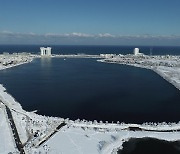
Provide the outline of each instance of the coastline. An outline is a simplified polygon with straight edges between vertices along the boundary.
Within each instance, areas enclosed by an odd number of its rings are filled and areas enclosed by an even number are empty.
[[[94,121],[90,121],[82,120],[78,119],[74,121],[68,119],[64,119],[59,117],[50,117],[38,115],[32,112],[28,112],[22,109],[21,105],[11,95],[6,92],[6,88],[0,83],[0,99],[4,105],[8,107],[11,111],[22,143],[23,143],[24,147],[23,147],[26,153],[45,152],[53,153],[53,149],[60,150],[65,153],[69,153],[72,149],[78,153],[116,153],[119,149],[123,149],[122,144],[127,141],[131,138],[142,138],[147,137],[156,138],[162,140],[171,141],[175,141],[179,140],[180,136],[180,123],[168,123],[170,124],[162,123],[127,124],[123,123],[105,123]],[[145,66],[137,64],[129,64],[123,63],[127,65],[149,69],[150,69],[157,73],[166,80],[175,86],[175,84],[180,91],[180,82],[175,82],[165,74],[162,70],[164,68],[164,71],[171,71],[172,69],[168,70],[163,67],[158,67]],[[27,63],[31,62],[33,58],[27,62],[22,62],[15,65],[4,68],[5,69],[21,65]],[[65,56],[56,56],[54,57],[69,58],[75,58],[76,56],[70,55],[69,57]],[[119,61],[112,61],[109,59],[109,63],[116,63],[120,64]],[[89,58],[89,56],[77,56],[82,58]],[[76,146],[72,145],[74,141],[77,141]],[[58,126],[64,124],[61,128],[57,130]],[[63,145],[59,145],[58,142],[62,143],[65,142]],[[97,61],[105,62],[104,59]],[[95,58],[102,58],[104,57],[98,56]],[[78,143],[78,139],[84,142],[80,142]],[[83,147],[80,151],[78,147]],[[96,136],[92,135],[96,133]]]
[[[163,69],[153,69],[154,73],[155,72],[168,82],[178,89],[179,91],[180,89],[180,79],[174,79],[169,76],[165,73],[164,73]],[[179,74],[179,70],[177,73]]]
[[[174,80],[165,73],[164,74],[163,69],[161,69],[154,67],[147,67],[139,65],[128,64],[124,64],[116,62],[112,61],[114,62],[105,62],[106,63],[116,64],[125,65],[129,66],[136,67],[144,69],[147,69],[153,71],[160,76],[169,83],[179,90],[180,90],[180,78],[178,79],[174,79]],[[100,62],[104,62],[103,60],[97,60]],[[175,73],[178,73],[178,75],[180,70],[177,70],[179,71]],[[169,72],[172,70],[168,70]]]
[[[140,58],[142,57],[132,56],[128,57],[128,60],[126,60],[126,56],[122,62],[122,57],[116,56],[115,56],[111,58],[107,58],[99,60],[98,61],[100,62],[111,63],[125,65],[142,68],[151,70],[155,72],[155,73],[159,75],[165,80],[171,84],[179,90],[180,90],[180,78],[179,73],[180,75],[180,70],[178,66],[180,66],[180,61],[179,56],[172,56],[174,57],[172,58],[177,57],[177,59],[171,61],[171,59],[170,58],[166,59],[165,58],[166,62],[164,65],[162,64],[158,66],[158,64],[152,65],[153,61],[155,64],[155,60],[153,59],[152,63],[148,64],[149,60],[150,59],[146,59],[147,57],[149,58],[150,56],[145,55],[145,57],[143,60],[141,58],[139,62],[138,64],[138,58]],[[159,61],[159,59],[163,56],[153,56],[153,58],[156,57],[158,58],[158,63],[160,63],[164,62],[164,58],[163,61]],[[134,58],[137,58],[137,59],[134,63]],[[167,63],[171,66],[166,66],[166,64]],[[145,65],[143,64],[147,62],[147,64]],[[176,60],[176,63],[173,62]],[[174,65],[176,66],[173,66]]]

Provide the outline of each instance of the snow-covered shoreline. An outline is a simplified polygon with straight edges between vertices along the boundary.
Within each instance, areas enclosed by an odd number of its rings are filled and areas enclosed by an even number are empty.
[[[14,54],[2,55],[1,53],[0,58],[0,70],[2,70],[18,66],[24,64],[32,62],[34,58],[38,58],[40,56],[36,55],[33,55],[29,53],[25,54],[25,55],[20,53],[18,54]]]
[[[155,138],[168,141],[175,141],[179,140],[180,136],[180,123],[151,123],[137,124],[113,123],[106,123],[94,121],[78,120],[72,121],[72,120],[55,117],[50,117],[38,115],[32,112],[28,112],[22,109],[21,105],[9,94],[6,91],[5,87],[0,83],[0,100],[3,102],[0,102],[0,114],[5,114],[3,106],[6,106],[10,109],[14,119],[20,139],[24,147],[25,152],[29,154],[41,152],[42,153],[48,152],[49,153],[66,153],[64,154],[77,153],[95,154],[102,153],[116,153],[118,149],[123,149],[122,144],[127,141],[131,138],[141,138],[148,137]],[[155,63],[157,59],[150,62],[149,56],[142,60],[136,57],[124,57],[122,62],[122,58],[116,57],[98,60],[104,62],[123,64],[149,69],[153,70],[160,75],[165,79],[174,85],[176,85],[179,90],[180,88],[180,79],[178,78],[178,74],[180,70],[176,68],[180,60],[173,57],[173,62],[168,58],[168,65],[171,65],[173,63],[174,67],[170,67],[164,66],[160,62],[161,66],[155,66],[149,65]],[[53,57],[66,58],[104,58],[100,56],[80,56],[68,55],[58,56]],[[16,147],[12,147],[15,146],[13,139],[9,136],[10,144],[5,149],[9,148],[11,152],[17,151]],[[24,62],[25,61],[2,68],[4,69],[24,64],[25,63],[31,62],[34,58],[39,56],[34,56],[34,57]],[[140,63],[134,63],[134,58],[137,58],[137,60],[141,60]],[[9,125],[7,124],[8,120],[2,117],[4,124]],[[1,137],[0,143],[5,143],[6,141]],[[128,62],[132,59],[132,63],[127,63],[126,58],[128,58]],[[143,64],[143,62],[147,62],[148,66]],[[177,75],[172,77],[172,72]],[[163,59],[164,62],[167,59]],[[0,127],[2,129],[5,127]]]

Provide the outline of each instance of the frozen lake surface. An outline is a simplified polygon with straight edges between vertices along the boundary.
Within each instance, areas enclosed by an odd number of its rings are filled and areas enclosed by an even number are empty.
[[[19,102],[21,103],[24,109],[29,111],[38,110],[39,114],[74,119],[72,120],[78,119],[112,121],[121,121],[133,123],[140,123],[148,121],[159,122],[165,121],[170,122],[179,121],[180,97],[180,93],[177,89],[154,72],[149,70],[122,65],[101,63],[96,61],[96,59],[67,59],[55,58],[49,59],[43,58],[45,59],[35,59],[32,63],[19,66],[15,68],[4,70],[0,72],[1,82],[6,87],[8,92]]]

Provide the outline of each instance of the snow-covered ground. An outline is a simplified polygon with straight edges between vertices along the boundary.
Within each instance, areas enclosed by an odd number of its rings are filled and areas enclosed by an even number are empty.
[[[153,69],[155,72],[161,76],[166,80],[176,87],[176,88],[180,90],[180,68],[178,67],[170,67],[160,66],[158,67]]]
[[[31,62],[33,59],[34,58],[39,56],[35,55],[32,55],[28,53],[17,53],[19,54],[15,53],[17,54],[6,54],[8,55],[2,54],[0,56],[0,70],[9,68],[17,66],[22,64]]]
[[[104,123],[95,121],[77,120],[73,121],[68,119],[53,117],[42,116],[32,112],[28,112],[22,109],[21,105],[9,94],[6,91],[5,87],[0,84],[0,100],[3,103],[0,103],[0,153],[17,152],[16,146],[14,142],[12,132],[6,115],[5,106],[9,108],[12,114],[18,133],[24,149],[27,154],[39,153],[64,154],[70,154],[74,153],[79,154],[97,154],[101,153],[105,154],[114,153],[121,148],[123,143],[131,138],[138,138],[149,137],[171,141],[175,141],[180,139],[180,123],[145,123],[141,125],[139,124],[129,124],[119,123],[115,124],[111,123]],[[180,66],[180,61],[178,56],[146,56],[136,57],[132,55],[119,55],[117,56],[111,55],[107,58],[99,61],[130,65],[154,70],[156,72],[179,89],[180,85],[180,69],[177,67]],[[6,67],[2,66],[0,68],[2,69],[11,67],[25,63],[21,60],[17,63],[12,65],[11,61]],[[33,58],[27,56],[29,60],[25,62],[30,62]],[[76,58],[79,56],[69,55],[72,58]],[[89,58],[88,56],[80,55],[80,57]],[[65,56],[53,56],[56,57],[65,58]],[[0,61],[3,61],[3,57]]]
[[[34,153],[39,151],[43,152],[48,151],[48,153],[52,154],[57,153],[69,154],[73,153],[80,154],[97,154],[101,153],[105,154],[109,154],[113,152],[116,153],[117,150],[121,148],[123,143],[131,138],[140,138],[147,137],[156,138],[169,141],[174,141],[179,140],[180,136],[180,132],[172,132],[142,131],[132,131],[123,129],[122,130],[120,125],[115,127],[118,127],[115,129],[111,128],[111,124],[107,124],[104,128],[98,127],[88,127],[88,125],[87,125],[83,127],[71,125],[71,126],[65,125],[60,131],[41,146],[32,150]],[[131,126],[130,123],[129,126]]]
[[[5,109],[5,107],[0,101],[0,154],[12,152],[12,153],[15,152],[15,153],[19,151],[16,148],[15,143],[13,138],[12,133],[7,117]]]

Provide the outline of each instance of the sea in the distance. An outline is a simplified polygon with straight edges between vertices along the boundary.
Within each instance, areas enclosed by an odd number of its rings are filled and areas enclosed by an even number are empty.
[[[110,64],[97,62],[96,59],[76,59],[68,58],[64,59],[60,58],[44,58],[40,59],[35,59],[32,63],[26,64],[6,70],[0,71],[0,82],[6,87],[8,92],[21,104],[24,109],[29,111],[38,110],[38,113],[43,115],[63,117],[64,118],[93,120],[129,122],[134,123],[141,123],[149,121],[154,122],[160,122],[164,121],[169,122],[177,122],[180,118],[180,91],[154,72],[149,70],[122,65],[116,64]],[[55,54],[71,54],[78,53],[93,54],[108,53],[125,54],[132,53],[134,46],[52,46],[52,52]],[[160,55],[167,54],[180,55],[180,47],[139,47],[141,51],[146,54]],[[38,53],[40,46],[36,45],[32,46],[24,45],[19,46],[17,45],[0,45],[0,53],[7,52],[25,52]]]

